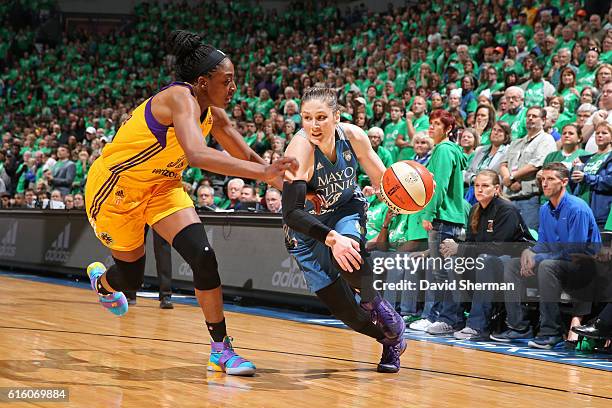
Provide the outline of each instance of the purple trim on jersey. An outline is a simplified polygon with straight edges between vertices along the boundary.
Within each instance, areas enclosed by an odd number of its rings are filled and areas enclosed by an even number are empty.
[[[184,82],[176,81],[168,85],[167,85],[160,89],[160,92],[170,87],[175,86],[181,86],[185,87],[189,89],[192,96],[195,96],[192,85],[189,84]]]
[[[158,122],[153,115],[151,109],[151,104],[152,98],[150,98],[147,103],[145,107],[145,120],[149,129],[155,136],[162,148],[165,148],[166,144],[166,137],[168,126],[163,125]]]

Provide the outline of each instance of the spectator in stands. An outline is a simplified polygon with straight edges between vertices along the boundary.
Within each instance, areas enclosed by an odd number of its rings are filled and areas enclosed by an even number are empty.
[[[544,132],[550,134],[556,142],[560,140],[561,135],[558,131],[555,126],[559,118],[559,111],[556,107],[549,106],[544,107],[545,113],[545,118],[543,128]]]
[[[60,190],[56,189],[51,192],[51,193],[47,208],[50,209],[65,209],[65,206],[62,194]]]
[[[280,214],[282,209],[281,192],[274,188],[267,188],[265,195],[265,200],[266,208],[269,212],[273,213]]]
[[[51,172],[46,174],[46,180],[48,181],[51,188],[56,189],[63,195],[67,194],[71,192],[72,186],[76,173],[76,166],[70,159],[70,151],[68,145],[63,145],[57,148],[57,160],[53,167]]]
[[[14,208],[26,208],[24,194],[20,193],[16,193],[14,196],[14,202],[12,206]]]
[[[74,209],[80,210],[84,210],[85,208],[85,204],[84,197],[82,193],[75,193],[74,196]]]
[[[259,196],[258,198],[257,193],[255,187],[251,185],[244,185],[241,190],[239,202],[235,207],[235,211],[261,211],[263,207],[261,206]]]
[[[235,209],[235,207],[239,202],[243,187],[245,183],[242,179],[238,178],[233,178],[228,182],[227,187],[227,199],[219,205],[219,208],[224,209]]]
[[[30,208],[31,209],[36,208],[36,195],[34,190],[30,188],[29,188],[25,190],[24,194],[25,200],[25,204],[26,208]]]
[[[440,243],[446,238],[459,239],[464,232],[465,221],[463,177],[462,173],[467,164],[461,148],[457,144],[450,141],[449,136],[455,125],[455,119],[448,111],[438,110],[432,113],[429,119],[430,126],[429,133],[433,138],[435,145],[427,167],[434,176],[436,187],[432,200],[419,216],[422,221],[422,226],[428,233],[429,250],[431,258],[439,258]],[[412,323],[409,327],[416,330],[426,331],[431,334],[446,334],[453,333],[461,322],[456,315],[459,306],[452,300],[452,294],[448,291],[444,291],[444,300],[441,302],[433,299],[430,292],[428,302],[423,312],[421,319]],[[431,282],[443,280],[447,272],[443,270],[427,270],[427,279]]]
[[[459,145],[463,148],[463,152],[465,156],[467,161],[467,165],[469,166],[474,156],[475,150],[479,145],[479,139],[477,131],[474,129],[469,127],[462,130],[461,134],[458,141]]]
[[[396,161],[401,150],[405,148],[409,149],[411,144],[410,139],[406,141],[407,129],[406,121],[402,117],[402,109],[400,105],[396,103],[390,104],[390,121],[384,129],[384,138],[382,144],[382,146],[390,152],[394,161]]]
[[[434,141],[429,136],[426,132],[418,132],[415,136],[413,140],[414,148],[414,156],[410,159],[426,166],[431,156],[431,152],[434,146]]]
[[[11,197],[9,193],[5,192],[1,192],[3,193],[0,193],[0,208],[3,209],[8,209],[12,206],[10,206],[10,201]]]
[[[544,106],[546,101],[551,97],[555,95],[555,87],[549,82],[543,79],[544,66],[541,62],[537,62],[532,65],[530,79],[522,85],[524,92],[524,105],[528,108],[532,106]]]
[[[502,115],[499,120],[506,122],[511,126],[512,134],[512,140],[523,138],[527,132],[525,128],[526,109],[524,106],[524,92],[522,88],[515,86],[511,86],[506,89],[504,96],[507,102],[508,106],[507,112]]]
[[[472,205],[476,203],[476,199],[474,195],[473,182],[476,175],[483,170],[491,170],[499,173],[500,166],[511,139],[511,132],[510,127],[506,122],[500,121],[495,123],[490,134],[490,144],[485,146],[478,146],[468,167],[464,173],[464,184],[467,188],[465,198]]]
[[[594,215],[599,229],[603,230],[609,216],[612,202],[612,125],[606,121],[601,121],[595,128],[595,134],[594,138],[598,151],[594,154],[581,156],[573,163],[580,164],[580,168],[575,166],[571,176],[571,183],[573,194],[582,198],[585,202],[589,204]]]
[[[595,128],[598,124],[605,121],[612,124],[612,79],[603,85],[601,96],[599,103],[600,110],[599,110],[592,114],[590,118],[586,121],[582,129],[583,142],[587,143],[584,149],[591,153],[594,153],[598,150],[594,138],[591,138]]]
[[[197,198],[195,207],[197,211],[216,211],[217,207],[214,202],[214,189],[210,186],[204,185],[200,185],[197,190]]]
[[[487,103],[488,104],[479,104],[476,110],[474,128],[477,132],[479,136],[480,141],[480,145],[489,145],[491,132],[496,120],[496,116],[495,109],[491,105]]]
[[[524,242],[532,239],[527,226],[517,210],[510,201],[501,198],[501,188],[499,175],[495,171],[489,170],[482,170],[476,176],[474,182],[474,189],[477,202],[471,209],[469,217],[466,242],[457,242],[450,238],[442,241],[440,248],[441,255],[445,257],[457,256],[466,259],[474,259],[481,258],[484,266],[472,269],[465,275],[458,275],[450,271],[449,280],[468,279],[477,283],[486,283],[501,282],[503,275],[503,261],[508,259],[511,252],[509,244],[505,246],[500,243],[513,243]],[[474,291],[469,316],[463,329],[454,333],[454,337],[461,340],[483,340],[489,338],[489,323],[493,309],[493,291],[484,291]]]
[[[549,153],[544,160],[543,165],[555,162],[562,163],[569,169],[571,169],[575,160],[580,156],[588,154],[586,151],[580,148],[581,135],[579,126],[575,124],[566,124],[562,130],[562,135],[560,140],[561,144],[561,148],[554,152]],[[568,183],[568,192],[571,192],[570,183]],[[544,203],[545,199],[540,202]]]
[[[529,227],[537,230],[539,223],[539,191],[536,181],[537,171],[542,167],[545,157],[556,150],[556,144],[552,136],[543,131],[544,116],[545,112],[543,108],[535,106],[526,110],[526,122],[527,136],[511,143],[500,166],[500,173],[503,179],[504,193],[517,207]]]
[[[592,210],[582,200],[566,192],[566,186],[569,181],[569,171],[566,166],[560,163],[550,163],[542,168],[541,180],[544,194],[549,200],[541,209],[537,244],[532,248],[524,250],[520,258],[514,258],[504,266],[504,282],[513,283],[515,290],[505,292],[508,330],[489,336],[496,341],[506,342],[533,337],[533,332],[527,319],[525,307],[521,304],[527,280],[537,280],[540,297],[540,330],[538,336],[528,343],[530,347],[550,349],[562,341],[561,316],[558,305],[562,288],[562,282],[568,282],[568,276],[579,276],[583,273],[578,262],[572,262],[571,255],[575,253],[590,254],[597,252],[593,245],[602,242]]]

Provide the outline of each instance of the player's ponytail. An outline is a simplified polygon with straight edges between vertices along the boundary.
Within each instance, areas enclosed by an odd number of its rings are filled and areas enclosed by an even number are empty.
[[[177,79],[185,82],[192,83],[196,81],[199,76],[208,75],[214,72],[216,67],[221,61],[227,57],[223,52],[208,44],[202,43],[202,38],[197,34],[182,30],[176,30],[171,32],[169,39],[169,48],[172,54],[176,56],[176,61],[175,68]]]
[[[176,56],[177,60],[185,60],[189,56],[195,52],[201,43],[201,37],[196,34],[182,30],[176,30],[171,32],[170,37],[171,53]]]

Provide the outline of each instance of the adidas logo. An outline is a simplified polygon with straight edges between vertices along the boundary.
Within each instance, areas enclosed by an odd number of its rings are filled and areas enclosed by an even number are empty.
[[[8,230],[4,236],[0,241],[0,257],[7,258],[14,257],[16,253],[16,241],[18,226],[18,222],[14,221],[10,226]]]
[[[53,242],[50,248],[46,251],[45,256],[45,261],[52,262],[65,263],[68,259],[70,255],[70,251],[68,250],[70,245],[70,235],[71,223],[68,223]]]
[[[316,171],[317,170],[323,169],[324,165],[323,167],[322,163],[319,162],[316,167]]]
[[[281,262],[281,271],[275,271],[272,276],[271,283],[273,287],[282,288],[286,288],[308,290],[308,288],[303,274],[294,257],[292,255]]]

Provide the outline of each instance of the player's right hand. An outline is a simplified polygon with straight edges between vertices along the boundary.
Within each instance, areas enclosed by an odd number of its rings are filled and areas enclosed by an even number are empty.
[[[297,160],[293,157],[282,157],[271,164],[265,167],[264,173],[262,179],[264,181],[269,182],[273,180],[278,177],[284,177],[285,171],[289,170],[294,173],[298,170],[299,164]]]
[[[332,253],[334,257],[342,269],[350,273],[360,268],[363,261],[359,252],[360,247],[358,242],[348,237],[342,235],[334,231],[330,232],[326,241],[326,244],[331,247]]]

